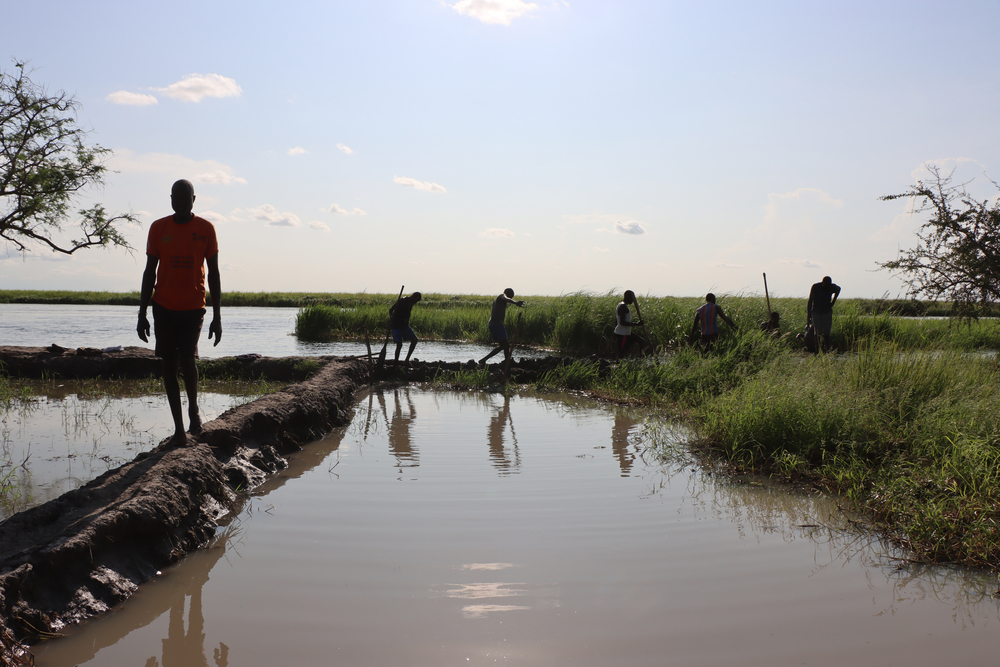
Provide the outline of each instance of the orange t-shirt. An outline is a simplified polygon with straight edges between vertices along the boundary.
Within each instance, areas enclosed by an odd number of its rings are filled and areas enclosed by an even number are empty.
[[[146,254],[155,257],[159,260],[153,298],[157,304],[170,310],[191,310],[205,308],[206,300],[205,277],[205,260],[218,254],[218,245],[214,227],[209,221],[196,216],[186,224],[175,224],[172,215],[155,221],[149,229]]]

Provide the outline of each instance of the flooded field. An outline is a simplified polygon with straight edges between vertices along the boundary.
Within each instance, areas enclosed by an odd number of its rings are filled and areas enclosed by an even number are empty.
[[[830,499],[798,496],[768,485],[732,483],[703,471],[683,454],[683,434],[643,413],[593,403],[573,396],[504,395],[401,387],[361,395],[353,422],[294,456],[291,467],[247,499],[238,518],[220,529],[215,542],[144,585],[123,607],[36,647],[37,665],[366,665],[689,665],[974,664],[994,660],[1000,645],[997,579],[956,570],[910,567],[897,554],[853,531]],[[656,454],[663,447],[675,452],[668,460]]]

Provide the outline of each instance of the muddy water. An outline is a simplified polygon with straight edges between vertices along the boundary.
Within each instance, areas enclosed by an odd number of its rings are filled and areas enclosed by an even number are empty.
[[[664,464],[650,448],[679,437],[644,420],[641,415],[575,400],[402,388],[362,396],[353,423],[301,452],[287,471],[249,499],[239,519],[220,531],[216,542],[146,584],[123,608],[36,648],[39,666],[49,667],[81,664],[173,667],[183,665],[695,665],[974,664],[995,660],[1000,643],[995,581],[944,569],[908,569],[888,551],[847,529],[832,503],[760,485],[732,484],[700,471],[682,456]]]

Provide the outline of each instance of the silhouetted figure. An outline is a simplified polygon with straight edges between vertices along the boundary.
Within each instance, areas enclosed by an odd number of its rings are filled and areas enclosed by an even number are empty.
[[[640,349],[647,342],[637,334],[632,333],[632,326],[641,326],[642,322],[637,319],[633,321],[629,306],[636,303],[634,292],[626,289],[623,296],[623,300],[616,306],[615,313],[616,325],[614,331],[616,339],[616,359],[620,359],[625,356],[632,345],[638,342]]]
[[[737,328],[733,321],[724,313],[722,308],[716,304],[716,296],[709,292],[706,296],[706,303],[697,310],[691,332],[692,337],[700,335],[699,341],[704,352],[708,352],[719,335],[718,317],[721,317],[731,329],[736,330]]]
[[[195,198],[193,185],[188,180],[177,180],[171,188],[171,203],[175,214],[158,220],[150,226],[146,248],[147,261],[142,280],[137,330],[140,339],[147,343],[150,327],[146,311],[152,301],[154,324],[155,354],[163,360],[164,385],[175,427],[171,443],[178,444],[186,441],[182,412],[178,371],[182,371],[188,400],[189,432],[195,435],[201,431],[201,422],[197,401],[198,375],[196,364],[199,338],[206,310],[205,263],[208,267],[208,285],[212,300],[213,314],[208,336],[217,346],[222,336],[220,307],[221,301],[221,281],[218,264],[218,245],[214,227],[210,222],[193,214]]]
[[[505,360],[509,360],[511,353],[510,344],[505,326],[505,320],[506,308],[510,303],[522,308],[525,302],[521,300],[517,301],[513,300],[514,292],[512,288],[506,288],[503,293],[497,296],[493,304],[488,325],[491,336],[498,346],[488,354],[479,360],[479,364],[484,364],[492,357],[501,351],[505,353]]]
[[[812,285],[807,304],[807,322],[812,322],[815,328],[816,335],[821,339],[823,352],[829,351],[832,325],[832,316],[833,308],[841,292],[841,287],[832,283],[831,277],[827,276],[818,283]],[[814,350],[818,353],[819,347]]]
[[[390,319],[390,327],[393,339],[396,344],[394,363],[398,364],[403,341],[411,341],[404,361],[409,361],[418,341],[416,336],[409,324],[410,317],[413,306],[420,301],[422,297],[420,292],[415,292],[410,296],[401,298],[389,309]]]

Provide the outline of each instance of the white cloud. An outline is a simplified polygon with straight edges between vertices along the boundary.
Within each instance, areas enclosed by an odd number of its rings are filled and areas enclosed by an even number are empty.
[[[448,6],[461,15],[477,19],[484,23],[510,25],[512,20],[538,9],[537,4],[520,0],[460,0],[454,4]]]
[[[295,155],[306,154],[308,151],[302,147],[296,146],[297,147],[289,148],[287,152],[289,156]]]
[[[330,231],[329,226],[322,222],[318,221],[312,221],[308,224],[310,228],[322,231]]]
[[[614,226],[614,230],[616,233],[632,235],[641,235],[645,233],[645,230],[639,222],[634,220],[624,221],[616,220]]]
[[[198,213],[199,216],[213,223],[213,224],[226,223],[228,222],[228,218],[223,215],[213,211],[206,211]]]
[[[394,176],[394,182],[397,184],[429,192],[435,192],[446,193],[446,189],[442,186],[438,184],[429,182],[422,182],[411,178]]]
[[[301,222],[297,215],[293,213],[281,212],[272,205],[266,204],[257,207],[242,209],[235,209],[232,214],[235,219],[239,220],[244,214],[249,216],[253,220],[264,222],[266,226],[290,227],[297,227],[301,226]]]
[[[234,79],[217,74],[189,74],[180,80],[164,88],[155,89],[167,96],[185,102],[199,102],[206,97],[224,98],[229,97],[238,97],[243,91]]]
[[[506,229],[498,228],[490,228],[481,232],[479,236],[486,238],[507,238],[515,236],[514,232]]]
[[[197,183],[230,184],[235,183],[246,184],[246,179],[234,175],[232,167],[213,160],[195,161],[180,155],[160,153],[137,154],[129,149],[116,149],[108,163],[110,168],[123,173],[157,173],[176,179],[177,175],[194,174],[187,179]]]
[[[596,247],[595,245],[594,250],[597,252],[605,253],[610,252],[610,248],[606,248]]]
[[[122,90],[114,92],[108,95],[106,99],[116,104],[138,106],[158,105],[158,101],[155,96],[147,94],[135,93]]]
[[[246,180],[240,177],[236,177],[226,170],[218,169],[213,171],[202,173],[197,175],[191,180],[196,183],[221,184],[228,185],[234,183],[246,184]]]
[[[27,244],[35,243],[29,239],[25,241],[27,247],[23,250],[18,250],[12,246],[8,241],[5,254],[0,256],[0,261],[10,260],[23,261],[37,261],[60,262],[69,261],[70,256],[60,253],[54,252],[40,245],[36,247]]]
[[[333,213],[339,215],[359,215],[363,216],[368,214],[363,210],[356,207],[354,209],[350,210],[345,209],[333,202],[328,210]]]
[[[354,151],[349,147],[343,144],[338,143],[336,146],[337,148],[346,154],[350,155],[354,153]]]

